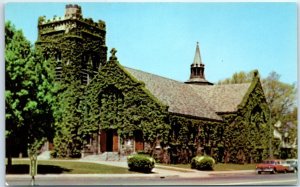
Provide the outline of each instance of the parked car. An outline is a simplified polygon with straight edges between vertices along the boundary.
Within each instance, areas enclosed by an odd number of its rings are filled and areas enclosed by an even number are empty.
[[[287,167],[287,172],[296,172],[294,167],[289,163],[285,160],[283,162],[282,160],[282,165]]]
[[[278,172],[287,173],[285,172],[289,171],[289,168],[283,160],[275,159],[268,159],[270,160],[266,160],[261,163],[256,165],[256,171],[259,175],[260,174],[263,172],[271,172],[269,173],[274,174]]]
[[[299,161],[296,159],[286,159],[286,162],[292,167],[293,167],[294,170],[292,171],[297,172],[298,171],[297,167],[298,168],[297,162]]]

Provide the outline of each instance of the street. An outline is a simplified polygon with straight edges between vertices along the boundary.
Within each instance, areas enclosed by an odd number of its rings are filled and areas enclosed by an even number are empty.
[[[284,174],[273,174],[275,175],[267,174],[259,175],[252,173],[248,174],[212,175],[208,177],[187,177],[173,176],[161,177],[157,176],[133,177],[122,176],[118,177],[112,177],[103,175],[99,177],[95,176],[66,176],[61,175],[51,176],[43,176],[41,175],[36,177],[35,184],[40,186],[45,185],[231,185],[229,186],[236,185],[297,185],[297,174],[292,173]],[[31,185],[31,178],[27,175],[15,177],[11,176],[6,178],[9,186],[20,185]]]

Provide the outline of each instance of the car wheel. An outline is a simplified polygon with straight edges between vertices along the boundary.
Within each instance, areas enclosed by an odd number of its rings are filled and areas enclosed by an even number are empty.
[[[275,174],[276,172],[276,170],[274,168],[271,172],[271,174]]]
[[[261,171],[258,171],[258,174],[261,174]]]

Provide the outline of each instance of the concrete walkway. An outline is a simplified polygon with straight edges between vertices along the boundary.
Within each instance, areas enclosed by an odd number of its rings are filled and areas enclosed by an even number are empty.
[[[156,164],[156,166],[152,171],[152,173],[148,174],[127,174],[131,177],[141,176],[145,177],[149,177],[153,176],[158,177],[156,176],[165,177],[182,177],[187,178],[202,177],[206,178],[207,177],[219,176],[238,175],[255,173],[255,170],[242,170],[222,171],[201,171],[193,169],[181,168]],[[128,168],[127,162],[123,161],[96,161],[80,160],[81,162],[85,162],[101,164],[120,167]],[[125,175],[123,174],[119,174],[123,176]]]

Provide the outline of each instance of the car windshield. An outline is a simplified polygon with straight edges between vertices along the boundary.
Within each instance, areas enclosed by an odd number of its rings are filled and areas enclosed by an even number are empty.
[[[297,162],[296,161],[290,160],[286,162],[289,164],[293,164]]]
[[[275,162],[273,161],[267,160],[262,163],[266,164],[275,164]]]

